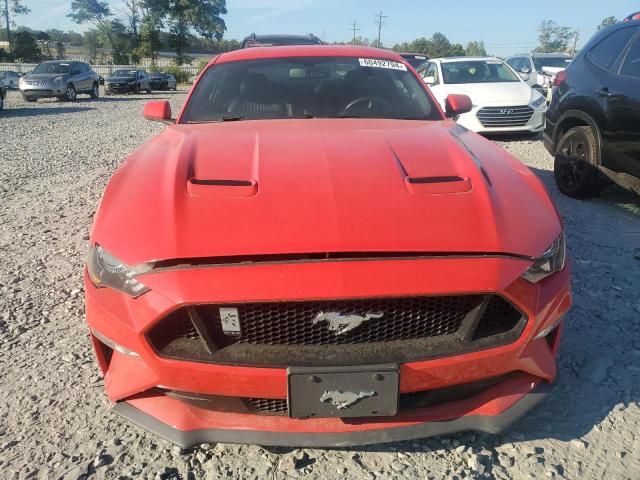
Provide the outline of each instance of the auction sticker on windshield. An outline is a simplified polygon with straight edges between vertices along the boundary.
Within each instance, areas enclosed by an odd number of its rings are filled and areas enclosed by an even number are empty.
[[[390,61],[386,60],[360,58],[359,62],[361,66],[366,67],[384,68],[389,69],[406,71],[407,69],[405,65],[399,62]]]

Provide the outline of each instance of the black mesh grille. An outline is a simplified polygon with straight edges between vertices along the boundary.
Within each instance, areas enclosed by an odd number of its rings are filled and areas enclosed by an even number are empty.
[[[511,342],[518,338],[525,323],[522,313],[511,304],[498,295],[464,295],[456,296],[389,298],[292,302],[253,303],[231,305],[197,305],[178,309],[159,322],[148,334],[149,341],[159,355],[171,358],[218,363],[272,366],[301,365],[335,365],[393,363],[444,356],[491,347]],[[326,318],[313,323],[320,312],[339,312],[341,319],[352,314],[355,319],[371,317],[349,331],[337,333]],[[238,336],[223,332],[219,308],[237,308],[241,332]]]
[[[483,296],[452,296],[450,297],[423,297],[334,301],[293,302],[244,304],[237,305],[242,334],[234,340],[238,343],[262,345],[336,345],[381,342],[449,335],[456,332],[467,313],[482,300]],[[338,335],[329,329],[329,323],[324,319],[314,325],[314,318],[321,312],[338,312],[343,316],[353,315],[360,316],[383,313],[381,318],[372,318],[351,331]],[[215,328],[214,336],[224,336],[221,326],[219,307],[199,307],[202,318]]]
[[[247,401],[252,409],[263,413],[278,414],[288,414],[288,403],[286,399],[275,399],[255,398],[251,398],[247,400]]]

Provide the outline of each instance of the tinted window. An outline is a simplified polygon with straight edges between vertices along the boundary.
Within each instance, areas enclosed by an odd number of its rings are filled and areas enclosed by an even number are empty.
[[[229,62],[211,67],[205,71],[197,85],[186,107],[183,122],[206,122],[228,120],[246,120],[320,117],[325,118],[342,118],[346,117],[424,120],[442,119],[421,82],[401,63],[387,61],[346,57],[305,57]]]
[[[535,56],[534,61],[537,67],[537,68],[541,69],[542,67],[553,68],[566,68],[573,59],[565,57],[543,57]]]
[[[620,74],[628,76],[638,78],[640,78],[640,40],[638,40],[631,48],[628,53],[624,62]]]
[[[521,81],[504,63],[499,60],[489,60],[477,61],[464,61],[448,62],[442,63],[443,83],[448,84],[492,83],[515,82]]]
[[[591,61],[605,69],[610,69],[614,64],[637,30],[634,28],[627,28],[618,30],[610,35],[597,45],[588,53],[588,57]]]
[[[509,60],[507,62],[513,69],[519,72],[526,68],[530,69],[531,68],[528,60],[526,57],[517,57]]]
[[[117,70],[113,72],[112,76],[115,77],[128,77],[135,78],[136,76],[137,71],[135,70]]]
[[[32,73],[37,74],[64,74],[69,73],[70,69],[70,63],[42,63],[35,68]]]

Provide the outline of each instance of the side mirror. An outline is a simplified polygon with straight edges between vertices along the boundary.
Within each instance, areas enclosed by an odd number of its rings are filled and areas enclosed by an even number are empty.
[[[425,83],[429,85],[432,85],[436,83],[436,81],[435,77],[431,76],[429,76],[424,78]]]
[[[172,114],[170,105],[168,101],[164,100],[165,101],[154,101],[146,103],[144,107],[143,114],[146,119],[153,121],[157,121],[169,124],[175,123],[175,119],[172,119]]]
[[[447,97],[445,103],[445,113],[448,118],[453,118],[457,116],[471,111],[473,107],[472,102],[469,96],[460,94],[452,94]]]

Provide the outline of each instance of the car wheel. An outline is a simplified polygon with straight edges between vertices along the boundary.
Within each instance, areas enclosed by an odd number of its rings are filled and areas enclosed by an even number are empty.
[[[573,198],[588,198],[598,195],[605,184],[597,169],[597,143],[594,130],[587,126],[579,126],[571,129],[562,136],[557,146],[554,167],[554,173],[556,184],[561,192]]]
[[[99,97],[100,92],[98,83],[94,83],[90,96],[93,99],[98,99]]]
[[[28,96],[24,94],[22,94],[23,100],[30,103],[35,103],[37,100],[37,98],[33,98]]]
[[[76,100],[77,96],[76,90],[72,84],[69,84],[67,87],[64,98],[67,101],[73,102]]]
[[[0,96],[0,110],[2,110],[4,106],[4,100],[2,96]]]
[[[152,93],[152,89],[151,88],[147,88],[146,91],[147,94],[151,94]]]
[[[137,84],[136,85],[134,88],[134,94],[139,94],[140,92],[140,86],[141,85]]]

